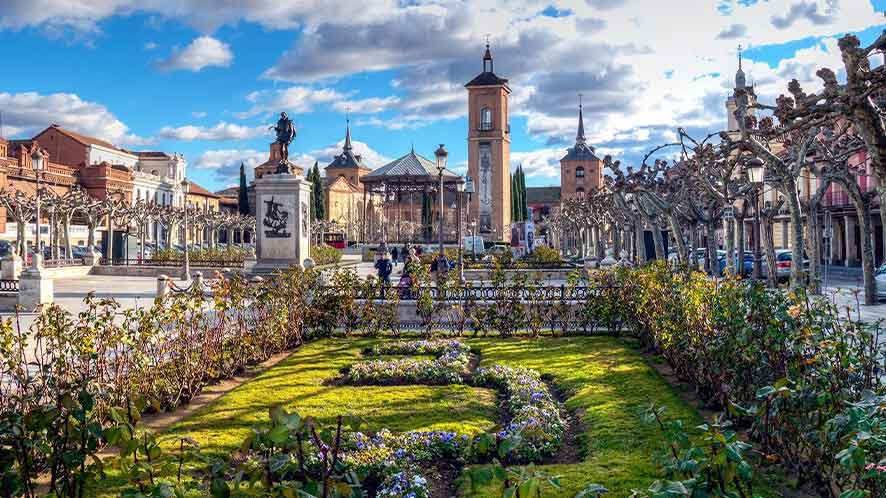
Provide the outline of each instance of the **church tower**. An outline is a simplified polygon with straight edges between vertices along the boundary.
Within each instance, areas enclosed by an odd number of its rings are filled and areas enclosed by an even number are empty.
[[[751,105],[757,101],[753,85],[748,86],[746,82],[746,77],[742,67],[742,48],[740,44],[738,47],[738,69],[735,76],[734,90],[744,89],[748,97],[748,104]],[[739,126],[735,114],[738,105],[734,95],[730,95],[727,99],[725,104],[727,113],[727,131],[731,134],[737,136]],[[755,109],[749,109],[747,114],[751,115],[755,114]]]
[[[469,209],[470,218],[479,221],[479,233],[487,240],[503,241],[509,239],[511,218],[510,165],[510,132],[508,110],[508,99],[511,92],[507,79],[498,77],[494,72],[491,51],[487,42],[483,63],[483,72],[465,85],[468,92],[468,173],[474,181],[475,191]]]
[[[587,143],[584,128],[582,104],[579,100],[578,130],[577,131],[575,145],[567,150],[567,154],[560,159],[561,169],[561,199],[566,199],[598,189],[602,188],[603,178],[603,171],[602,162],[595,154],[595,148]]]

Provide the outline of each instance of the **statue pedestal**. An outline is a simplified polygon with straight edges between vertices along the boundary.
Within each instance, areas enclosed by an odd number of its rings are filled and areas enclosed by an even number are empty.
[[[256,273],[267,272],[296,265],[301,266],[303,261],[310,256],[310,184],[300,175],[284,174],[268,174],[255,181],[257,234],[256,241],[256,263],[252,271]]]
[[[24,310],[29,312],[38,308],[38,306],[52,303],[54,299],[54,283],[52,279],[45,275],[41,263],[36,268],[30,267],[26,270],[22,272],[19,281],[19,290],[18,303]]]

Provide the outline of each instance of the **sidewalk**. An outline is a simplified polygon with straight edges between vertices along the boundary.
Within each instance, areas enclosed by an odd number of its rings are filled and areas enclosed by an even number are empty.
[[[886,320],[886,304],[877,302],[877,304],[868,306],[863,304],[864,299],[863,290],[859,287],[829,287],[824,290],[823,297],[836,304],[840,312],[840,316],[844,318],[850,317],[854,320],[860,320],[870,322],[881,320]]]

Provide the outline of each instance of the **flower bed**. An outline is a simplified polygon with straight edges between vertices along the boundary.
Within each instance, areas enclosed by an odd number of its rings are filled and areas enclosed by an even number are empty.
[[[475,385],[493,387],[502,391],[506,397],[504,402],[511,419],[497,435],[500,440],[509,439],[519,435],[519,442],[513,450],[512,458],[524,462],[537,461],[542,458],[551,456],[560,448],[565,432],[566,424],[560,415],[558,403],[536,371],[526,368],[495,365],[478,369],[474,377]]]
[[[351,366],[346,377],[348,383],[361,385],[372,384],[397,385],[412,384],[426,384],[439,385],[463,383],[468,368],[470,349],[456,340],[424,340],[379,344],[367,352],[372,355],[395,354],[431,354],[438,357],[433,360],[402,359],[386,360],[373,360],[360,362]]]
[[[518,442],[509,455],[510,459],[522,462],[536,461],[554,454],[562,443],[566,425],[560,414],[558,403],[537,372],[526,368],[495,365],[478,369],[471,380],[475,386],[495,388],[504,394],[503,405],[507,412],[509,420],[497,434],[498,443],[508,439]],[[438,355],[434,360],[399,359],[391,360],[373,360],[354,364],[347,373],[348,382],[358,384],[398,384],[419,383],[434,384],[459,383],[465,381],[469,360],[470,348],[458,340],[419,340],[378,344],[366,352],[372,355],[397,354],[427,354]],[[404,442],[416,437],[427,443],[429,436],[406,433]]]

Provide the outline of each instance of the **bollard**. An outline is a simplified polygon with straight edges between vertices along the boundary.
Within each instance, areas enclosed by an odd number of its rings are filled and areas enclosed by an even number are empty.
[[[205,290],[204,289],[204,281],[202,272],[197,272],[193,273],[194,284],[195,288],[201,291]]]
[[[162,297],[166,296],[169,292],[170,288],[170,278],[166,275],[160,275],[157,279],[157,288],[156,297]]]

